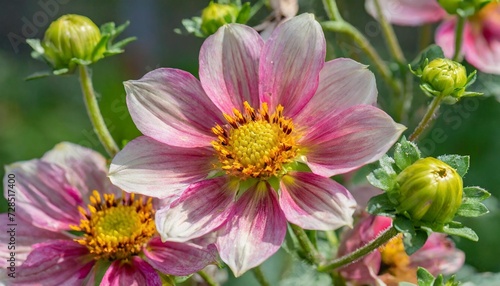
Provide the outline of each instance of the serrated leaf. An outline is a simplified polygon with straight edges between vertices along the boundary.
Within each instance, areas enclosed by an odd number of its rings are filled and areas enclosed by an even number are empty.
[[[409,255],[413,254],[423,246],[427,240],[428,236],[427,232],[419,229],[415,230],[414,234],[410,236],[411,235],[405,235],[403,240],[405,248],[405,252]],[[407,236],[408,238],[405,237]]]
[[[455,227],[451,224],[444,225],[443,232],[452,235],[454,235],[468,239],[472,241],[478,241],[478,237],[476,233],[471,229],[467,227]]]
[[[444,162],[449,165],[456,170],[458,174],[462,177],[467,173],[469,166],[470,158],[469,156],[453,155],[443,155],[436,158]]]
[[[390,201],[387,194],[383,192],[383,194],[378,195],[371,198],[370,199],[367,204],[367,211],[371,214],[387,214],[393,212],[394,212],[394,207],[392,203]]]
[[[369,183],[376,187],[387,191],[391,190],[394,186],[396,182],[396,174],[387,174],[387,173],[384,169],[380,168],[373,170],[367,177],[367,181],[368,179]]]
[[[479,202],[475,201],[466,201],[461,204],[461,205],[457,211],[456,215],[462,216],[465,217],[476,217],[481,216],[489,212],[489,211],[485,205]]]
[[[434,281],[434,276],[428,271],[424,268],[420,267],[418,267],[417,274],[417,281],[419,286],[431,286]]]
[[[414,143],[407,141],[405,137],[403,137],[400,142],[396,144],[394,155],[394,160],[396,165],[402,170],[409,166],[419,159],[420,159],[421,155],[420,151]]]
[[[491,195],[489,192],[480,187],[476,186],[471,186],[473,187],[465,187],[463,190],[463,197],[470,201],[475,201],[480,202],[490,197]]]

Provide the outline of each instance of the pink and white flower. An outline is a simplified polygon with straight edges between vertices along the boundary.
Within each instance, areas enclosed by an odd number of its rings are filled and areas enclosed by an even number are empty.
[[[476,15],[469,17],[465,23],[462,53],[467,61],[481,71],[487,73],[500,74],[500,4],[496,3],[490,3],[479,11]],[[417,26],[427,23],[431,23],[443,20],[437,29],[435,37],[436,43],[441,46],[446,57],[451,58],[455,51],[455,28],[457,20],[455,16],[448,15],[444,9],[438,4],[436,0],[379,0],[384,15],[388,21],[398,25]],[[368,0],[365,2],[367,11],[375,18],[377,14],[373,0]]]
[[[417,283],[416,271],[419,266],[425,268],[433,275],[454,273],[461,268],[464,263],[465,256],[463,252],[455,248],[454,243],[443,234],[437,233],[432,233],[426,242],[423,247],[410,256],[405,254],[402,241],[399,236],[393,239],[384,246],[353,263],[340,269],[339,272],[345,279],[357,285],[399,285],[398,283],[403,281]],[[364,216],[353,229],[343,237],[339,248],[338,257],[352,252],[376,238],[381,233],[392,225],[392,218],[381,216]]]
[[[14,163],[6,167],[6,173],[14,175],[16,179],[15,191],[16,271],[14,279],[7,280],[9,285],[93,285],[98,265],[111,261],[111,265],[105,273],[101,285],[161,285],[161,280],[158,272],[174,275],[188,275],[198,271],[215,261],[215,253],[203,245],[192,243],[162,242],[155,229],[153,203],[151,198],[137,197],[130,195],[115,199],[118,195],[118,189],[112,185],[107,176],[107,163],[104,157],[92,150],[70,143],[60,143],[40,159]],[[9,232],[3,230],[0,234],[1,248],[0,253],[2,270],[7,268],[10,252],[8,248]],[[77,236],[69,231],[78,230],[83,232],[83,236]],[[5,197],[9,198],[9,191],[5,187]],[[3,184],[7,186],[8,178],[6,174]],[[7,221],[7,213],[1,216]]]
[[[288,221],[305,229],[330,230],[351,224],[356,204],[348,190],[328,177],[349,171],[379,159],[399,137],[404,128],[375,106],[377,92],[373,74],[364,66],[350,59],[337,59],[325,63],[325,38],[319,23],[309,14],[303,14],[281,24],[265,43],[256,31],[244,25],[234,24],[225,25],[205,41],[200,52],[200,80],[182,70],[166,68],[150,72],[141,79],[126,82],[127,102],[133,120],[144,135],[132,141],[113,159],[110,169],[111,181],[126,191],[157,197],[178,197],[170,206],[156,212],[156,224],[163,241],[185,241],[214,231],[218,232],[216,246],[222,259],[237,276],[260,264],[279,249],[284,239]]]

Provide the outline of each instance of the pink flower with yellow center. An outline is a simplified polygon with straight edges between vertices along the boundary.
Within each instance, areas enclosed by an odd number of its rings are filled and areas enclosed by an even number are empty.
[[[154,217],[153,199],[131,194],[120,196],[117,188],[113,186],[107,177],[107,164],[105,158],[95,151],[70,143],[60,143],[40,159],[15,163],[6,167],[6,174],[14,175],[16,180],[14,188],[15,192],[15,251],[16,255],[15,276],[8,280],[8,285],[94,285],[97,269],[109,264],[100,285],[162,285],[160,274],[187,275],[194,273],[215,262],[215,253],[206,248],[207,243],[200,241],[203,245],[192,243],[162,242],[156,231]],[[8,260],[10,256],[8,225],[0,234],[0,253],[2,270],[10,266]],[[4,177],[4,186],[7,186],[8,176]],[[10,198],[7,188],[5,188],[5,197]],[[2,214],[4,221],[8,221],[7,214]]]
[[[461,52],[467,61],[479,70],[486,73],[500,74],[500,4],[493,2],[484,7],[475,15],[468,18],[465,24],[462,50]],[[384,15],[390,22],[400,25],[415,26],[444,20],[437,29],[435,37],[435,41],[443,50],[446,57],[450,58],[453,56],[455,48],[455,28],[457,20],[455,16],[448,15],[444,9],[440,6],[436,0],[379,0]],[[373,0],[365,1],[368,12],[375,17],[377,15]]]
[[[185,241],[217,230],[216,245],[222,259],[238,276],[261,263],[278,250],[284,239],[288,221],[305,229],[330,230],[351,224],[356,204],[348,190],[328,177],[352,170],[380,158],[398,138],[405,128],[375,106],[377,93],[373,74],[364,66],[350,59],[337,59],[325,63],[325,38],[319,23],[309,14],[303,14],[281,24],[265,43],[256,31],[247,26],[236,24],[225,25],[205,41],[200,52],[200,81],[187,72],[175,69],[159,69],[146,74],[142,79],[126,82],[127,102],[133,120],[145,136],[133,140],[114,158],[110,168],[110,177],[113,183],[125,190],[157,197],[178,197],[170,206],[156,212],[157,228],[164,241]]]
[[[380,285],[397,286],[401,282],[408,282],[417,283],[417,279],[416,272],[418,267],[425,267],[432,275],[445,274],[452,274],[459,270],[463,265],[465,257],[463,252],[455,248],[454,243],[443,234],[437,233],[432,233],[422,248],[409,256],[405,252],[401,234],[397,236],[384,245],[377,250],[365,256],[361,259],[339,270],[340,274],[354,285]],[[392,225],[392,218],[381,216],[366,216],[360,220],[353,230],[352,230],[343,237],[339,250],[338,257],[351,252],[373,240],[382,232],[387,229]]]

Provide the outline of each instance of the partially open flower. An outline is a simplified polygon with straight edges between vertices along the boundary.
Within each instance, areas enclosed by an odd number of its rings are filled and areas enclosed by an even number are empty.
[[[423,70],[422,75],[422,81],[424,85],[433,90],[445,95],[445,96],[450,95],[458,98],[463,95],[468,80],[465,67],[459,63],[445,58],[433,59]]]
[[[397,179],[399,186],[397,193],[398,204],[397,208],[400,213],[407,212],[412,220],[434,223],[444,224],[452,220],[461,204],[463,188],[462,179],[455,169],[440,160],[430,157],[426,158],[420,159],[405,169],[398,175]]]
[[[44,56],[51,64],[55,69],[59,69],[71,66],[71,60],[74,58],[86,61],[93,61],[101,57],[104,50],[100,52],[94,50],[101,39],[101,34],[99,29],[88,17],[73,14],[69,14],[61,17],[51,24],[45,33],[43,40],[41,44],[44,49]]]

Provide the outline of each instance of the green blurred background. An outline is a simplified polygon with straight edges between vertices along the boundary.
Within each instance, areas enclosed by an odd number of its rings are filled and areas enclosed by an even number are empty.
[[[11,0],[0,3],[0,87],[0,165],[39,157],[60,141],[70,141],[103,152],[86,114],[77,76],[53,77],[25,82],[25,77],[35,72],[48,69],[44,63],[31,59],[29,46],[19,40],[23,38],[42,38],[45,30],[51,22],[64,14],[73,13],[88,16],[98,25],[112,21],[118,24],[130,20],[131,24],[122,37],[137,36],[138,40],[127,46],[125,54],[112,57],[99,62],[93,66],[94,87],[99,94],[102,113],[114,138],[119,142],[135,138],[139,133],[132,122],[126,108],[123,81],[139,78],[149,71],[158,67],[172,67],[187,70],[197,75],[199,49],[203,41],[198,38],[175,34],[172,29],[180,27],[182,19],[197,16],[209,1],[88,1],[66,0],[15,1]],[[491,214],[466,222],[479,234],[480,240],[476,243],[458,239],[456,244],[467,253],[467,262],[478,270],[500,272],[500,265],[497,261],[500,256],[500,214],[497,209],[497,199],[500,195],[500,178],[498,164],[500,157],[500,104],[494,96],[477,99],[466,99],[453,106],[444,106],[434,128],[438,133],[429,133],[421,142],[426,155],[459,154],[471,156],[471,168],[465,178],[465,185],[480,185],[494,194],[487,202]],[[363,1],[340,1],[341,13],[364,33],[385,59],[389,59],[377,23],[364,12]],[[333,53],[352,57],[364,63],[370,64],[347,39],[327,32],[327,40]],[[418,52],[420,31],[415,28],[396,27],[406,58],[414,58]],[[412,119],[407,125],[411,131],[425,110],[423,103],[428,99],[417,90]],[[496,81],[496,77],[482,75],[475,87],[498,97],[499,91],[490,83]],[[300,12],[315,12],[319,19],[325,19],[320,0],[314,1],[301,1]],[[280,253],[265,265],[264,269],[276,281],[282,268],[279,262],[284,253]],[[256,24],[269,13],[264,9],[250,24]],[[388,101],[381,82],[379,88],[381,102]],[[255,282],[251,275],[246,274],[242,285]],[[1,212],[6,212],[6,202],[2,201],[0,207]],[[0,175],[5,175],[2,168]]]

